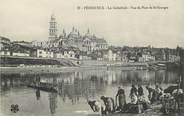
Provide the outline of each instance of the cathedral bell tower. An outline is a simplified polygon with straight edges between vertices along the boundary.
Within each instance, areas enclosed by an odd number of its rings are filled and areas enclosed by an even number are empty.
[[[57,39],[57,24],[56,19],[54,15],[51,15],[51,18],[49,24],[49,39],[48,37],[49,41],[53,41],[53,40]]]

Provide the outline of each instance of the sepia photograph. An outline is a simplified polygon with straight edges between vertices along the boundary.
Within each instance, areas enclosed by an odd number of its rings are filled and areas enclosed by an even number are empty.
[[[184,0],[0,0],[0,116],[184,116],[184,11]]]

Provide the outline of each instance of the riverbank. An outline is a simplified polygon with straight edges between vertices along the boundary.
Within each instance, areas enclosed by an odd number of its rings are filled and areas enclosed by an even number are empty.
[[[158,65],[158,63],[137,63],[139,62],[133,63],[125,63],[119,62],[121,63],[113,62],[109,63],[109,64],[106,62],[92,61],[88,61],[88,62],[82,65],[74,66],[70,66],[52,65],[24,65],[24,64],[17,66],[11,67],[13,66],[1,66],[0,69],[0,73],[36,73],[52,73],[69,72],[79,71],[88,70],[125,70],[162,70],[171,69],[175,70],[172,68],[176,65],[171,64],[169,69],[168,66],[166,64]],[[175,67],[175,69],[179,69],[177,68]]]
[[[78,67],[80,66],[74,67],[64,67],[48,66],[33,66],[31,67],[0,67],[0,70],[1,74],[6,73],[6,74],[11,73],[9,74],[14,73],[26,73],[30,74],[39,73],[54,73],[69,72],[77,71],[92,70],[105,70],[108,68],[104,66],[97,66],[99,67],[93,66],[82,66]]]
[[[125,64],[121,66],[117,65],[119,66],[110,65],[106,66],[108,65],[101,65],[97,64],[93,65],[89,65],[73,66],[67,66],[51,65],[22,65],[15,67],[8,66],[4,67],[0,67],[0,71],[1,75],[3,73],[7,74],[18,73],[26,73],[31,74],[38,73],[36,74],[41,73],[53,73],[70,72],[78,71],[93,70],[125,70],[123,71],[132,70],[146,70],[149,68],[147,67],[135,64],[132,63],[131,66],[129,62],[129,64]]]

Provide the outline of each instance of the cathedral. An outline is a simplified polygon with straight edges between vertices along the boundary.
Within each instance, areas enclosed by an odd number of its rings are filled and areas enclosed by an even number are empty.
[[[105,39],[97,37],[93,34],[92,35],[89,29],[88,29],[86,33],[87,34],[82,35],[79,31],[79,30],[74,27],[72,28],[71,32],[67,34],[63,28],[63,32],[58,36],[58,32],[56,19],[54,15],[52,15],[50,19],[49,26],[49,34],[48,41],[42,42],[37,44],[36,46],[40,46],[44,48],[64,48],[71,47],[79,49],[81,51],[87,52],[91,52],[97,50],[106,50],[108,47],[107,41]]]

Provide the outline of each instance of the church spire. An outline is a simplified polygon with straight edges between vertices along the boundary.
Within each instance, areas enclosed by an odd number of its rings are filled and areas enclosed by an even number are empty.
[[[78,36],[80,36],[80,32],[78,30]]]
[[[51,20],[55,20],[55,15],[53,13],[51,16]]]
[[[90,34],[90,29],[88,27],[87,33]]]
[[[90,29],[88,27],[87,32],[85,35],[86,37],[91,38],[92,36],[90,32]]]
[[[66,33],[64,28],[63,31],[63,36],[66,37]]]
[[[73,33],[75,31],[75,27],[73,25],[72,30]]]

